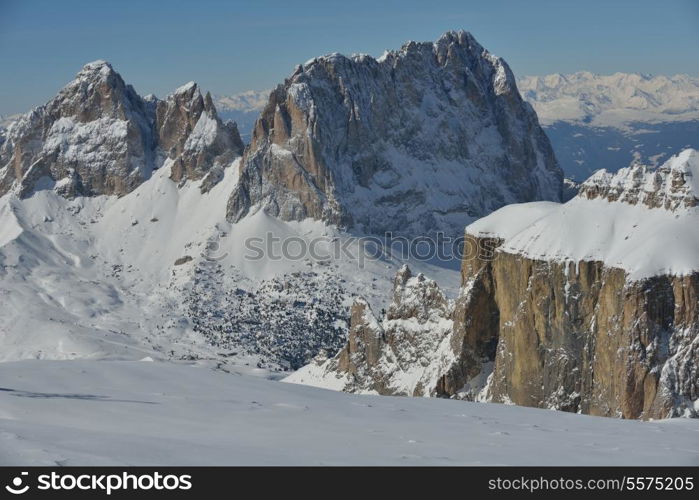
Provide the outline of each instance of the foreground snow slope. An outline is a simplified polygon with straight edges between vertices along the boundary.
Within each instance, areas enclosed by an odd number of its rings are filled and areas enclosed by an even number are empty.
[[[41,361],[2,362],[0,369],[0,465],[124,465],[281,464],[298,465],[319,464],[454,465],[460,464],[585,465],[640,464],[650,465],[699,464],[699,421],[686,419],[652,422],[624,421],[518,407],[447,400],[352,395],[240,375],[229,375],[200,366],[152,362],[68,361]]]

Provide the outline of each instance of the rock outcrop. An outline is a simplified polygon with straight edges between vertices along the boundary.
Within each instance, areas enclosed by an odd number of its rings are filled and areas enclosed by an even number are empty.
[[[240,184],[229,200],[228,216],[233,222],[260,208],[285,220],[299,220],[309,217],[372,233],[391,231],[408,235],[421,235],[441,231],[459,237],[465,224],[506,204],[536,200],[561,200],[562,177],[549,143],[530,106],[520,98],[513,75],[505,62],[486,51],[468,32],[449,32],[433,43],[408,42],[398,51],[388,52],[378,59],[363,55],[348,57],[337,54],[316,58],[300,66],[284,83],[275,89],[256,124],[249,148],[243,158]]]
[[[644,419],[699,415],[699,208],[695,203],[699,164],[696,152],[689,150],[671,159],[660,170],[631,175],[633,182],[627,182],[630,172],[622,171],[617,177],[600,174],[587,181],[581,194],[564,205],[546,202],[508,206],[467,227],[461,293],[449,311],[440,313],[454,324],[449,332],[429,327],[414,331],[422,339],[396,337],[387,349],[377,322],[367,321],[366,307],[360,301],[352,318],[350,343],[337,358],[307,367],[291,380],[354,391],[374,391],[383,394],[410,394],[394,384],[379,384],[414,369],[431,374],[413,395],[430,395],[522,405],[621,418]],[[393,362],[392,353],[409,352],[416,345],[425,346],[416,365]],[[408,309],[401,317],[403,321],[416,321],[421,312]]]
[[[414,277],[406,265],[398,273],[394,282],[394,296],[389,308],[377,317],[367,302],[361,298],[356,299],[351,309],[350,328],[348,341],[344,348],[332,359],[318,358],[286,379],[290,382],[326,386],[350,392],[365,392],[383,394],[417,396],[435,396],[435,385],[440,375],[453,361],[453,355],[448,342],[452,328],[451,313],[452,306],[435,282],[420,274]]]
[[[122,195],[131,191],[146,179],[168,159],[172,161],[173,180],[202,178],[214,169],[223,168],[242,153],[242,143],[234,124],[226,125],[218,118],[209,93],[204,98],[196,84],[188,84],[163,100],[152,97],[141,98],[106,61],[97,61],[85,65],[72,82],[62,89],[54,99],[17,119],[6,132],[5,140],[0,146],[0,196],[14,188],[20,196],[27,196],[37,188],[52,187],[66,196],[91,195]]]
[[[658,168],[653,170],[641,164],[621,169],[615,174],[602,170],[598,171],[579,187],[581,195],[588,199],[602,198],[608,201],[619,201],[633,205],[641,204],[651,208],[664,208],[670,210],[699,206],[699,152],[693,149],[687,149]]]

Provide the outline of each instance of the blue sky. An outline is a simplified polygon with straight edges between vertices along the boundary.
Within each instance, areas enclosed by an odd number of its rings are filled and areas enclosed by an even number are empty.
[[[269,88],[288,75],[296,64],[328,52],[381,54],[384,49],[398,48],[405,40],[434,40],[447,29],[469,29],[486,48],[507,60],[517,75],[587,70],[604,74],[618,71],[663,74],[687,73],[699,77],[699,2],[694,0],[540,1],[425,1],[314,1],[310,0],[264,1],[171,0],[167,1],[0,0],[0,114],[22,112],[49,99],[88,61],[105,58],[142,94],[153,93],[162,96],[186,81],[194,80],[213,93],[228,94],[250,89]]]

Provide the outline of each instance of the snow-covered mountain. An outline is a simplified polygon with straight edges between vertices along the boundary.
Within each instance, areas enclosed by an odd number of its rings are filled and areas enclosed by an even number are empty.
[[[311,217],[362,232],[381,233],[388,231],[415,236],[440,231],[460,237],[465,224],[508,203],[536,200],[561,200],[562,174],[555,161],[551,147],[531,108],[520,98],[513,75],[505,62],[484,49],[468,32],[449,32],[433,43],[410,43],[377,59],[362,54],[350,57],[334,54],[309,60],[272,92],[253,133],[253,137],[243,159],[241,181],[229,202],[228,217],[233,223],[261,209],[284,220],[300,220]]]
[[[231,199],[242,200],[241,193],[255,194],[252,170],[257,158],[289,149],[293,158],[314,160],[305,167],[319,167],[330,150],[345,140],[329,121],[351,112],[349,142],[340,167],[312,180],[306,173],[297,178],[283,152],[281,171],[297,181],[264,184],[267,195],[282,201],[291,190],[311,188],[321,204],[328,200],[312,186],[323,179],[341,188],[369,219],[376,218],[386,230],[405,232],[405,214],[390,221],[385,215],[404,206],[422,227],[438,217],[443,227],[461,235],[463,221],[515,199],[558,199],[561,177],[533,112],[519,99],[510,70],[465,33],[448,33],[436,43],[411,44],[378,60],[334,55],[316,59],[269,97],[274,104],[290,88],[284,112],[303,109],[316,131],[308,137],[296,121],[292,135],[277,145],[286,123],[276,105],[267,105],[244,165],[235,160],[242,147],[235,128],[220,120],[211,97],[189,82],[164,99],[141,98],[106,61],[91,62],[52,100],[13,122],[0,152],[3,194],[0,198],[0,288],[5,309],[0,321],[3,344],[0,360],[32,358],[215,359],[223,369],[270,372],[301,367],[323,350],[333,356],[347,337],[350,307],[359,292],[374,306],[392,289],[392,278],[403,262],[385,257],[358,265],[359,243],[332,223],[336,217],[285,217],[285,212],[250,211],[231,222]],[[357,245],[354,257],[250,259],[248,240],[267,237]],[[412,267],[436,277],[452,297],[458,288],[458,272],[447,264],[414,261]],[[334,68],[360,71],[355,79],[342,79],[349,90],[324,92]],[[358,176],[344,170],[349,157],[354,154]],[[355,111],[344,106],[344,98],[358,98]],[[360,213],[345,203],[337,213]],[[302,88],[310,92],[308,101],[298,101]],[[383,163],[389,150],[396,154],[392,163]],[[392,72],[400,84],[391,92]],[[303,141],[313,146],[303,158]],[[463,112],[479,123],[459,119]],[[371,138],[372,132],[380,132],[380,143]],[[391,108],[403,102],[401,115]],[[369,155],[360,155],[365,140]],[[358,123],[371,117],[366,127]]]
[[[388,260],[368,261],[360,267],[355,257],[250,260],[249,238],[299,239],[306,242],[322,240],[327,247],[340,244],[360,245],[351,236],[322,221],[281,221],[260,211],[233,224],[226,221],[226,205],[240,178],[236,158],[241,146],[232,127],[219,120],[209,94],[204,97],[194,83],[186,84],[165,99],[141,98],[106,62],[89,63],[53,100],[14,121],[2,150],[2,174],[6,191],[0,198],[0,293],[5,313],[0,317],[1,361],[31,358],[73,359],[80,358],[139,359],[147,355],[156,359],[215,359],[224,370],[250,370],[264,374],[302,366],[322,349],[334,354],[346,337],[349,305],[360,290],[371,301],[386,294],[400,263]],[[417,261],[414,265],[435,275],[454,292],[458,286],[458,273],[451,269]]]
[[[627,418],[662,418],[681,415],[696,416],[699,411],[699,162],[699,152],[687,149],[657,169],[636,166],[611,174],[601,170],[582,185],[580,194],[565,204],[542,202],[509,205],[466,227],[468,250],[462,263],[462,289],[454,304],[449,304],[430,280],[401,271],[387,316],[381,321],[359,300],[352,309],[349,343],[335,358],[318,360],[288,377],[289,381],[354,392],[456,397]]]
[[[624,127],[627,123],[642,122],[650,123],[699,120],[699,79],[686,75],[660,76],[620,73],[607,76],[593,74],[589,72],[580,72],[572,74],[555,74],[544,76],[529,76],[518,79],[518,85],[522,96],[530,102],[535,109],[542,124],[549,125],[558,121],[578,122],[601,127]]]
[[[242,153],[242,145],[235,124],[224,124],[218,117],[210,95],[203,96],[198,86],[193,81],[181,87],[162,101],[152,96],[141,98],[106,61],[95,61],[84,66],[75,79],[63,88],[54,99],[13,121],[6,132],[4,141],[0,147],[0,196],[13,189],[21,197],[26,197],[36,189],[53,188],[67,196],[107,194],[122,195],[132,191],[167,161],[171,161],[171,173],[175,181],[208,177],[202,188],[208,189],[220,179],[222,170]]]
[[[690,307],[695,288],[696,153],[687,151],[658,170],[635,167],[614,175],[601,172],[582,185],[580,195],[561,206],[562,175],[534,112],[521,98],[507,64],[484,49],[466,32],[449,32],[434,43],[410,43],[381,57],[328,55],[307,62],[271,93],[244,156],[235,125],[221,121],[210,94],[203,95],[195,83],[186,84],[164,99],[139,96],[105,61],[90,63],[53,100],[12,122],[0,147],[0,292],[4,309],[0,319],[0,359],[108,359],[207,360],[219,370],[273,376],[317,360],[290,378],[361,392],[453,396],[638,418],[694,413],[695,308]],[[468,232],[476,243],[497,241],[495,261],[464,262],[460,289],[458,272],[443,262],[409,261],[415,275],[390,256],[359,261],[346,255],[323,258],[251,256],[249,243],[256,238],[269,252],[269,241],[321,242],[327,246],[362,245],[352,237],[384,231],[417,237],[440,231],[459,237],[467,223],[508,203],[537,200],[533,205],[513,204],[470,226],[469,230],[496,222],[492,237]],[[605,373],[613,364],[626,370],[609,374],[610,386],[631,384],[628,394],[595,392],[599,386],[583,377],[564,377],[572,365],[583,373]],[[621,345],[601,345],[592,369],[577,340],[599,343],[601,323],[620,330]],[[546,373],[531,372],[525,384],[498,357],[510,355],[508,341],[521,351],[522,370],[545,365]],[[611,354],[614,349],[636,348],[636,338],[649,339],[642,358],[623,363]],[[506,252],[523,235],[550,254],[533,257],[521,249]],[[602,292],[567,264],[573,256],[580,267],[610,283]],[[594,253],[604,247],[625,262],[645,262],[646,275]],[[670,305],[642,299],[655,294],[672,299],[685,316],[669,318]],[[623,291],[632,303],[617,301],[602,311],[588,307]],[[653,324],[615,322],[625,309]],[[545,350],[533,352],[507,335],[514,332]],[[567,298],[577,286],[590,301],[581,304]],[[529,292],[533,309],[510,307]],[[525,277],[553,285],[528,290]],[[662,251],[658,245],[680,237],[680,243]],[[567,358],[544,354],[567,349]],[[530,338],[541,327],[544,341]],[[392,293],[392,305],[379,312]],[[542,230],[536,222],[549,214]]]
[[[558,160],[567,175],[578,181],[584,180],[595,170],[601,168],[614,171],[629,164],[633,161],[655,165],[661,164],[674,152],[687,147],[699,147],[699,79],[685,75],[665,76],[653,76],[619,73],[607,76],[579,72],[566,75],[529,76],[518,79],[518,86],[524,99],[532,104],[553,145]]]

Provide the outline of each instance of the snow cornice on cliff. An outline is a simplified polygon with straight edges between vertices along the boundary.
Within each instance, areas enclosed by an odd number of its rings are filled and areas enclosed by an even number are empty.
[[[624,269],[632,281],[660,275],[688,275],[699,271],[699,209],[696,196],[699,179],[699,156],[697,151],[689,149],[672,158],[657,170],[640,166],[623,169],[615,176],[603,171],[597,173],[584,183],[581,194],[566,203],[537,202],[507,206],[473,223],[466,228],[467,235],[479,238],[487,237],[502,239],[502,244],[497,251],[520,255],[534,260],[555,261],[602,261],[606,266]]]

